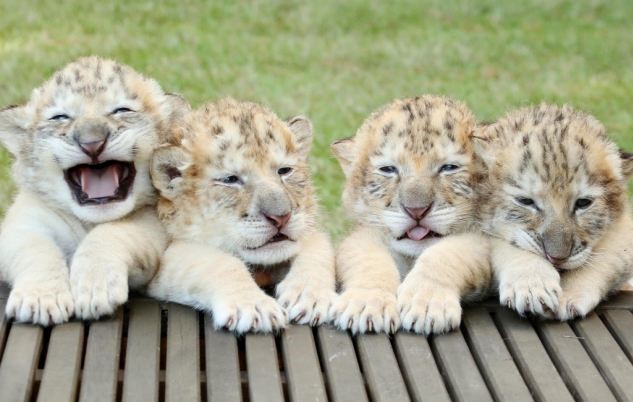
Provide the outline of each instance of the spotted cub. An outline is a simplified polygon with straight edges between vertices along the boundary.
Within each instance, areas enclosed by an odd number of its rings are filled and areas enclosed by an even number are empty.
[[[475,119],[465,105],[445,97],[427,95],[415,98],[398,100],[373,113],[363,124],[353,138],[336,142],[331,146],[346,176],[343,200],[347,211],[356,222],[356,228],[341,244],[336,257],[338,278],[343,291],[333,304],[329,314],[337,327],[355,332],[376,331],[394,332],[401,321],[405,329],[423,333],[444,332],[457,326],[461,319],[460,297],[485,292],[490,280],[488,240],[477,232],[476,210],[480,185],[483,179],[483,163],[476,157],[470,137],[476,126]],[[401,286],[401,276],[407,275]]]
[[[490,198],[482,210],[487,232],[498,238],[493,243],[492,262],[495,276],[498,281],[500,301],[522,314],[529,313],[566,320],[588,314],[609,293],[630,278],[633,265],[633,250],[630,246],[633,230],[630,205],[627,199],[627,179],[633,172],[633,156],[621,152],[606,135],[604,127],[593,117],[564,106],[543,105],[514,111],[476,134],[482,141],[484,155],[490,170]]]
[[[70,63],[33,92],[26,105],[10,107],[0,111],[0,140],[14,158],[12,176],[18,187],[17,198],[7,212],[0,235],[0,277],[13,286],[6,305],[7,316],[44,325],[66,321],[73,314],[82,319],[96,318],[113,312],[116,307],[127,300],[128,286],[137,287],[145,285],[154,274],[166,243],[166,237],[154,210],[156,195],[149,178],[149,161],[152,152],[162,141],[171,123],[187,105],[182,99],[164,93],[158,83],[117,62],[96,57],[86,57]]]
[[[152,178],[161,195],[157,210],[172,240],[162,260],[161,270],[149,288],[150,295],[191,305],[212,312],[214,326],[240,332],[253,331],[273,331],[284,327],[288,317],[294,322],[315,325],[325,320],[334,291],[334,252],[327,236],[317,225],[317,204],[310,178],[307,162],[312,139],[312,124],[302,116],[283,121],[261,105],[228,99],[206,105],[186,116],[182,132],[174,137],[173,144],[158,149],[153,157]],[[260,289],[253,278],[255,272],[271,274],[275,283],[278,302]]]

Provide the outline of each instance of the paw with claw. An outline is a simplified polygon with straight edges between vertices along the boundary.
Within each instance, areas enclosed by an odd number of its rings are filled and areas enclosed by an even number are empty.
[[[254,332],[273,332],[283,329],[287,323],[286,311],[279,305],[275,299],[267,295],[257,287],[256,289],[227,293],[219,297],[212,305],[212,311],[214,327],[218,329],[223,328],[237,333]]]
[[[19,322],[28,322],[45,326],[67,322],[73,313],[73,300],[69,284],[63,280],[56,280],[44,281],[46,280],[35,283],[16,283],[9,295],[6,306],[6,313],[7,317],[12,318]]]
[[[398,328],[400,324],[395,294],[381,289],[369,289],[351,288],[346,290],[341,294],[337,296],[332,305],[329,312],[330,319],[337,328],[344,330],[350,329],[352,333],[379,332],[394,333]]]
[[[558,311],[559,305],[559,299],[562,292],[560,284],[560,277],[557,271],[552,268],[547,269],[535,270],[527,272],[523,271],[519,274],[511,275],[507,275],[499,280],[499,289],[500,303],[509,307],[517,311],[520,315],[533,314],[547,318]]]
[[[398,306],[403,329],[425,335],[445,333],[456,329],[460,326],[462,311],[459,294],[456,290],[432,283],[420,283],[416,281],[409,281],[405,280],[398,290]]]
[[[579,292],[581,291],[567,291],[565,290],[560,298],[560,302],[558,311],[556,317],[557,318],[562,321],[571,320],[577,318],[583,318],[593,311],[598,304],[600,303],[601,299],[600,295],[595,292],[589,291]]]
[[[276,289],[276,293],[279,304],[287,311],[290,322],[301,324],[307,324],[315,326],[327,321],[328,311],[336,294],[331,288],[308,283],[300,278],[288,278],[279,283]]]
[[[70,271],[70,283],[75,306],[75,315],[81,319],[94,319],[113,314],[118,307],[126,302],[128,298],[128,269],[124,264],[108,263],[102,261],[79,258],[72,263]]]

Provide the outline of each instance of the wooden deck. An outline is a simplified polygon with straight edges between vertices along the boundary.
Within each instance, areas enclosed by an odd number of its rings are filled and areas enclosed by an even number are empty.
[[[128,401],[132,402],[245,401],[446,401],[450,400],[473,401],[507,400],[512,401],[601,401],[633,400],[633,294],[627,292],[616,297],[587,319],[568,324],[531,322],[491,303],[467,308],[460,332],[429,338],[403,333],[394,336],[366,335],[357,337],[325,327],[314,329],[303,326],[293,326],[278,336],[248,335],[238,338],[230,334],[212,330],[205,316],[185,307],[141,299],[133,300],[113,318],[93,323],[74,322],[48,329],[3,320],[6,291],[0,291],[0,402],[41,401]]]

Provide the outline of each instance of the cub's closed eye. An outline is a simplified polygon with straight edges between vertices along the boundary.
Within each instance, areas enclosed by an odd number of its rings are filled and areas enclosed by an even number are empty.
[[[439,170],[440,173],[445,172],[449,172],[454,171],[460,168],[461,167],[455,164],[445,164],[441,166]]]
[[[533,199],[525,197],[516,197],[515,200],[520,204],[526,206],[535,206],[535,203]]]
[[[577,199],[574,206],[575,210],[580,210],[588,208],[593,202],[593,200],[588,198],[580,198],[578,199]]]
[[[398,171],[397,167],[390,165],[388,166],[383,166],[379,168],[380,171],[384,173],[391,174],[397,174],[398,172]]]
[[[132,112],[134,111],[126,107],[119,107],[110,113],[114,115],[124,113]]]
[[[53,121],[61,121],[70,119],[70,117],[66,114],[57,114],[48,119],[50,120]]]
[[[232,176],[227,176],[220,179],[218,181],[224,184],[236,184],[241,183],[241,181],[240,177],[235,175],[230,175]]]
[[[282,176],[286,175],[292,172],[293,169],[290,167],[282,167],[278,169],[277,173]]]

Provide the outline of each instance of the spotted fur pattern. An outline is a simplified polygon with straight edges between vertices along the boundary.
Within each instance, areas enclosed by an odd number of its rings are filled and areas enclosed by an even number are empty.
[[[312,136],[312,126],[308,120],[299,116],[284,122],[262,105],[225,99],[216,103],[207,104],[187,116],[185,125],[172,139],[173,144],[159,149],[153,157],[152,179],[162,195],[158,206],[159,214],[174,242],[165,257],[159,277],[150,290],[154,295],[192,304],[213,312],[215,325],[238,331],[269,331],[284,327],[286,311],[292,321],[317,325],[325,319],[334,287],[334,257],[328,238],[317,226],[317,205],[307,162]],[[257,287],[249,272],[263,270],[282,280],[275,288],[281,306]],[[287,223],[280,229],[274,225],[271,216],[288,217]],[[285,240],[270,242],[278,233],[287,236]],[[194,244],[201,248],[196,255],[189,255]],[[192,292],[189,283],[198,290]]]
[[[501,301],[524,313],[528,312],[565,319],[586,315],[597,303],[629,277],[633,254],[624,239],[630,239],[632,232],[626,180],[633,164],[629,155],[620,152],[608,137],[602,124],[591,116],[566,106],[541,105],[511,112],[499,121],[484,128],[476,134],[490,170],[490,190],[483,212],[486,231],[500,240],[494,250],[493,261],[500,288]]]
[[[470,110],[461,103],[445,97],[428,95],[419,97],[397,100],[375,112],[364,122],[354,137],[336,142],[331,146],[346,175],[343,199],[346,209],[358,226],[342,243],[337,256],[337,272],[344,291],[331,310],[331,317],[340,328],[350,328],[354,331],[380,330],[393,331],[400,320],[396,304],[396,290],[400,282],[397,265],[405,275],[421,255],[426,255],[436,245],[456,234],[474,229],[477,223],[476,212],[479,190],[484,179],[483,164],[476,156],[471,139],[476,123]],[[418,320],[418,308],[411,310],[417,292],[406,290],[403,294],[401,306],[408,321]],[[417,239],[411,230],[419,224],[436,234]],[[412,287],[419,287],[421,278],[417,275]],[[419,211],[425,211],[418,220],[413,218]],[[470,277],[466,274],[456,274],[455,278]]]
[[[149,160],[154,148],[159,144],[184,102],[164,93],[158,83],[117,62],[96,57],[85,57],[70,63],[33,91],[30,99],[25,105],[6,108],[0,111],[0,140],[14,157],[13,176],[19,190],[16,200],[7,213],[0,238],[0,275],[14,286],[7,304],[7,314],[19,320],[45,324],[64,322],[74,313],[81,318],[94,318],[110,313],[127,299],[128,285],[137,286],[145,284],[154,273],[167,239],[153,210],[156,196],[149,177]],[[136,170],[131,187],[125,198],[114,202],[81,205],[64,177],[68,169],[82,164],[99,163],[108,161],[133,163]],[[78,137],[82,136],[93,137],[97,131],[109,135],[97,162],[80,149]]]

